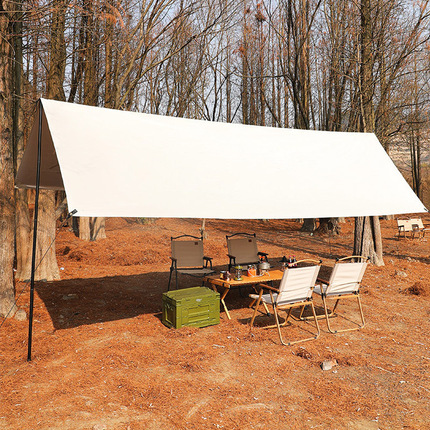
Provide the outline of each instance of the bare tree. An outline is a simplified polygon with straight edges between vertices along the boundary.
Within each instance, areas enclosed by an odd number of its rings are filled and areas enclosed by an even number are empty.
[[[15,1],[15,8],[14,31],[14,55],[13,72],[14,92],[12,116],[13,120],[13,143],[15,155],[15,173],[21,162],[24,150],[24,142],[27,129],[24,119],[25,115],[24,97],[25,93],[23,82],[24,76],[23,63],[24,65],[23,46],[24,13],[22,1]],[[27,190],[17,188],[15,191],[16,213],[16,232],[15,236],[16,244],[16,279],[25,279],[25,273],[31,265],[31,242],[30,238],[31,226],[31,222],[28,201],[28,195]]]
[[[36,259],[38,266],[35,276],[35,280],[52,280],[59,279],[60,275],[55,253],[56,217],[56,200],[54,191],[46,190],[40,191],[38,227],[36,250]],[[47,98],[65,101],[64,85],[66,62],[65,27],[66,23],[66,13],[68,6],[68,0],[53,0],[50,21],[50,38],[49,65],[47,72]]]
[[[288,80],[288,86],[291,91],[291,96],[294,113],[294,124],[295,128],[304,129],[311,129],[311,109],[312,97],[310,81],[311,77],[310,49],[312,28],[314,24],[316,15],[321,4],[321,0],[316,1],[308,0],[295,0],[293,1],[284,1],[280,2],[281,12],[280,27],[277,32],[282,47],[282,51],[286,56],[282,58],[281,67],[283,77]],[[302,227],[302,231],[314,231],[316,227],[316,219],[305,219]]]
[[[418,72],[418,57],[414,56],[411,69],[411,78],[409,86],[410,104],[407,108],[407,116],[405,120],[402,134],[406,140],[409,149],[410,157],[410,162],[412,181],[412,187],[419,198],[423,198],[422,154],[428,135],[428,128],[429,118],[426,109],[429,99],[428,94],[426,94],[426,85],[420,78],[421,73]]]
[[[361,0],[360,8],[361,18],[361,55],[359,81],[359,91],[361,115],[361,131],[368,132],[375,132],[375,114],[373,106],[373,70],[374,60],[372,50],[372,6],[370,0]],[[382,245],[382,240],[379,219],[376,215],[371,217],[356,217],[355,222],[354,255],[361,255],[369,257],[374,264],[379,265],[383,265]]]
[[[14,247],[15,221],[14,174],[13,147],[12,132],[13,124],[11,112],[12,106],[12,55],[13,41],[11,37],[12,33],[13,11],[13,3],[6,1],[0,1],[0,128],[0,234],[2,238],[2,245],[0,249],[0,316],[10,315],[15,306],[13,271]]]
[[[386,38],[374,38],[375,28],[379,24],[379,32],[385,34],[384,26],[388,25],[387,12],[395,9],[391,6],[395,1],[387,2],[379,1],[373,3],[369,0],[361,0],[359,11],[361,15],[360,40],[360,66],[357,89],[359,112],[359,131],[378,133],[377,118],[383,118],[386,113],[389,97],[389,93],[395,86],[407,61],[418,47],[428,39],[428,34],[423,35],[422,30],[430,18],[429,1],[424,1],[419,5],[417,14],[411,24],[404,32],[405,36],[404,43],[391,55],[389,63],[387,57],[381,61],[384,43],[380,42]],[[383,265],[382,246],[379,217],[356,218],[354,253],[367,256],[377,265]],[[381,45],[377,50],[372,49],[375,43]],[[382,130],[386,129],[384,121],[378,121],[383,125]],[[391,7],[387,10],[387,4]]]

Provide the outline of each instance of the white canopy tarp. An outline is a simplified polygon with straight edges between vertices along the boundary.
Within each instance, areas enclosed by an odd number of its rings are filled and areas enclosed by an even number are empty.
[[[273,128],[186,119],[121,111],[42,99],[41,104],[43,110],[42,129],[41,188],[65,189],[69,211],[77,210],[76,216],[221,218],[228,219],[272,219],[341,217],[425,212],[426,208],[416,196],[384,150],[374,134],[330,132]],[[17,177],[17,186],[35,187],[38,134],[37,117]]]

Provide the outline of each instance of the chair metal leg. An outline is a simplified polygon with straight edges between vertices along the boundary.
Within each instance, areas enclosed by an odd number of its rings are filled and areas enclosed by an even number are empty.
[[[305,305],[301,307],[300,313],[298,319],[301,320],[303,316],[304,311],[306,306]]]
[[[263,306],[266,312],[266,315],[269,316],[271,315],[269,310],[265,302],[263,300]]]
[[[318,338],[320,334],[320,330],[318,320],[315,309],[313,302],[311,305],[313,314],[314,315],[314,319],[317,330],[317,334],[315,338],[316,339]]]
[[[291,315],[292,308],[290,307],[287,313],[287,316],[285,322],[286,324],[289,319]]]
[[[281,331],[281,326],[284,326],[287,322],[291,313],[292,308],[297,306],[292,306],[288,308],[287,315],[285,322],[282,324],[279,323],[279,320],[276,309],[274,309],[277,324],[278,332],[280,339],[281,343],[286,346],[290,346],[299,343],[307,341],[316,339],[318,338],[320,334],[320,330],[318,322],[317,317],[313,303],[312,302],[307,304],[311,306],[311,307],[315,324],[316,330],[317,328],[317,332],[314,336],[302,339],[296,340],[297,341],[284,342]]]
[[[266,303],[263,301],[262,303],[265,310],[267,316],[271,316],[271,315]],[[248,307],[251,308],[253,308],[256,303],[258,299],[253,298],[251,302]]]
[[[362,323],[360,327],[358,328],[363,328],[365,325],[365,321],[363,312],[362,308],[361,299],[359,295],[358,294],[357,299],[360,311],[361,319]]]
[[[334,314],[337,307],[339,303],[339,300],[341,299],[337,299],[335,304],[332,310],[333,315]]]
[[[274,311],[276,323],[277,328],[279,337],[281,342],[283,345],[287,345],[283,340],[281,331],[281,327],[280,326],[278,313],[276,308],[274,305]]]
[[[365,323],[360,296],[356,295],[355,297],[357,298],[360,315],[361,320],[361,324],[357,322],[353,322],[358,326],[344,329],[333,330],[331,327],[329,319],[328,309],[326,299],[323,295],[322,297],[326,319],[327,324],[329,332],[333,334],[350,331],[353,331],[361,329],[365,326]],[[333,313],[338,304],[340,299],[337,299],[335,306],[333,309]],[[349,297],[344,297],[347,298],[351,298],[351,296]]]

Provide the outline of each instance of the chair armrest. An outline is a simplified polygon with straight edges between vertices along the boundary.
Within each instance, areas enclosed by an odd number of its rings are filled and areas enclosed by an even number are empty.
[[[231,266],[235,266],[236,264],[236,257],[230,254],[227,254],[227,255],[229,258],[229,270]]]
[[[268,285],[266,284],[258,284],[254,287],[261,290],[263,289],[267,289],[277,293],[279,293],[279,289],[276,288]]]
[[[177,270],[177,259],[173,257],[170,257],[171,261],[171,265],[170,269],[171,271],[173,270]]]
[[[212,259],[214,258],[205,256],[203,258],[205,261],[205,267],[209,266],[208,265],[208,262],[211,269],[213,268],[212,263]]]

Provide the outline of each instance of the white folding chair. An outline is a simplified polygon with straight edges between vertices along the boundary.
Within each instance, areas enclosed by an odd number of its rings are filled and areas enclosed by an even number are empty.
[[[314,289],[314,293],[322,297],[328,329],[331,333],[335,333],[360,329],[364,327],[365,323],[360,296],[359,290],[361,282],[368,264],[367,259],[361,256],[350,256],[338,260],[333,269],[328,283],[323,282]],[[357,299],[361,319],[361,323],[353,321],[354,326],[344,329],[333,330],[330,324],[330,317],[335,316],[335,312],[341,299]],[[328,310],[327,299],[335,299],[336,303],[331,311]],[[358,259],[363,260],[360,262],[354,262]]]
[[[307,263],[312,263],[313,265],[302,267],[286,268],[278,289],[271,286],[263,284],[259,285],[260,290],[252,318],[250,323],[252,328],[260,304],[266,304],[272,306],[276,321],[276,325],[268,326],[264,328],[272,328],[277,327],[280,340],[283,345],[292,345],[299,342],[302,342],[318,338],[320,331],[316,314],[312,299],[312,292],[314,288],[320,268],[321,261],[311,260],[300,260],[296,264]],[[313,318],[317,332],[311,337],[288,342],[284,342],[281,331],[281,327],[287,325],[293,308],[301,307],[300,316],[306,306],[310,306],[313,314]],[[284,322],[280,324],[278,312],[282,310],[288,312]],[[266,289],[270,293],[263,293]]]

